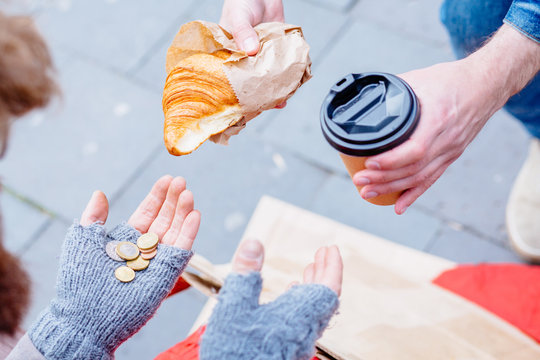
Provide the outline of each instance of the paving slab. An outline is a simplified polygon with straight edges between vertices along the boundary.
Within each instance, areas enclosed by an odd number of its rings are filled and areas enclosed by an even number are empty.
[[[153,359],[159,354],[183,340],[188,334],[190,329],[206,302],[207,298],[195,289],[188,289],[169,298],[165,299],[156,313],[142,329],[118,348],[115,354],[115,358],[119,360],[148,359]]]
[[[406,71],[427,66],[452,59],[451,49],[430,46],[374,24],[352,22],[350,26],[344,34],[336,43],[334,47],[330,48],[322,61],[314,62],[313,73],[315,77],[301,87],[296,94],[290,100],[286,108],[279,111],[278,115],[269,122],[263,133],[265,139],[284,147],[316,163],[340,173],[346,172],[335,152],[324,139],[320,130],[319,119],[320,106],[330,87],[346,74],[373,71],[381,71],[399,74]]]
[[[359,0],[307,0],[309,1],[320,6],[324,7],[328,9],[337,10],[344,12],[345,12],[353,7],[358,1]]]
[[[522,263],[523,261],[512,251],[504,246],[498,245],[474,235],[466,231],[461,230],[455,226],[445,226],[430,245],[428,252],[458,263],[467,263],[472,264],[490,262],[499,262]]]
[[[0,199],[1,209],[2,225],[3,235],[2,233],[3,244],[11,253],[19,254],[34,240],[34,236],[38,235],[39,231],[51,220],[50,216],[40,211],[3,190]]]
[[[42,311],[49,305],[50,301],[55,295],[56,276],[58,271],[61,249],[68,226],[60,221],[55,220],[33,243],[22,255],[21,260],[25,268],[28,272],[31,278],[31,302],[29,310],[23,323],[23,328],[28,329]]]
[[[17,121],[12,131],[9,151],[0,165],[0,171],[4,177],[4,182],[18,193],[36,202],[43,207],[70,220],[80,215],[93,190],[100,189],[111,195],[118,191],[137,168],[162,141],[162,122],[161,99],[121,77],[82,61],[72,59],[70,63],[61,70],[60,79],[63,95],[59,105],[49,107],[46,111],[36,112],[26,119]]]
[[[441,0],[387,0],[383,1],[373,0],[361,0],[356,5],[351,12],[354,17],[360,21],[364,21],[379,24],[386,28],[416,39],[439,45],[445,45],[448,41],[448,34],[444,26],[440,20],[440,7],[443,1]]]
[[[285,16],[286,22],[301,26],[305,37],[310,46],[310,55],[312,59],[316,59],[323,53],[324,49],[336,34],[344,23],[346,16],[343,14],[325,9],[303,0],[293,0],[285,2],[284,6]],[[166,78],[165,69],[165,62],[166,52],[176,33],[182,24],[189,21],[198,20],[204,20],[218,23],[221,15],[221,3],[211,0],[201,1],[200,3],[178,23],[177,28],[172,31],[165,36],[165,40],[157,50],[152,49],[152,54],[146,54],[150,58],[140,69],[136,69],[132,72],[135,76],[153,89],[161,93]]]
[[[114,224],[127,218],[134,210],[150,189],[153,183],[161,176],[168,173],[174,176],[183,176],[187,181],[188,187],[194,193],[196,208],[202,212],[202,223],[194,249],[215,263],[229,262],[241,237],[249,219],[261,196],[267,194],[287,201],[305,208],[317,192],[326,174],[320,170],[275,147],[264,144],[253,132],[248,131],[232,139],[228,147],[206,143],[190,155],[181,157],[172,157],[164,149],[154,161],[148,165],[128,187],[121,197],[112,202],[109,224]]]
[[[403,245],[423,251],[433,238],[442,224],[441,220],[412,209],[408,210],[404,215],[396,215],[392,206],[377,206],[369,203],[361,198],[350,180],[342,176],[332,175],[317,193],[313,203],[309,209],[320,214],[364,231]]]
[[[49,41],[60,44],[76,52],[105,66],[124,72],[137,65],[145,53],[153,47],[177,20],[195,4],[197,0],[164,0],[157,3],[151,0],[125,1],[97,0],[99,1],[64,1],[52,2],[48,8],[40,13],[38,20]]]
[[[505,230],[505,214],[506,202],[515,178],[527,154],[529,139],[528,135],[521,125],[505,112],[501,111],[493,117],[464,153],[418,201],[419,206],[427,208],[430,213],[443,217],[475,229],[499,244],[505,243],[507,238]]]

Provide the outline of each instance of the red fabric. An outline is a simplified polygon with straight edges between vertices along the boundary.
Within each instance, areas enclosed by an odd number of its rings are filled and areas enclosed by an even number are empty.
[[[199,340],[205,330],[205,326],[203,326],[198,329],[186,339],[178,343],[164,352],[158,355],[155,360],[198,360],[199,344]]]
[[[182,277],[180,277],[169,294],[168,293],[168,297],[173,295],[184,290],[185,290],[190,287],[190,284],[185,281]]]
[[[158,355],[154,360],[198,360],[199,345],[199,341],[201,337],[205,330],[205,326],[202,326],[187,338],[164,352]],[[312,360],[319,360],[315,356]]]
[[[432,282],[459,295],[481,306],[517,327],[540,343],[540,266],[536,266],[512,264],[482,264],[480,265],[462,265],[444,272]]]

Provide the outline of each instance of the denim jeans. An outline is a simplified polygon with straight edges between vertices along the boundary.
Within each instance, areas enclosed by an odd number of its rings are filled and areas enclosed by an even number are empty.
[[[446,27],[450,35],[452,45],[457,56],[463,58],[477,49],[503,24],[503,20],[526,36],[539,43],[540,36],[540,6],[536,0],[445,0],[441,8],[441,20]],[[540,138],[540,74],[537,74],[533,80],[519,93],[509,99],[505,106],[506,110],[516,118],[521,121],[530,134],[536,138]]]

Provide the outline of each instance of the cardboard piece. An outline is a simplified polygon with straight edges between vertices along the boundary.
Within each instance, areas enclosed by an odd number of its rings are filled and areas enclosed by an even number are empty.
[[[291,281],[300,281],[304,267],[312,261],[316,249],[323,245],[338,244],[344,260],[343,287],[339,314],[333,318],[328,329],[317,343],[317,347],[323,354],[318,358],[355,360],[380,359],[420,360],[445,359],[540,359],[540,347],[530,338],[511,325],[480,307],[458,296],[432,284],[431,280],[443,271],[456,266],[452,262],[399,245],[306,211],[272,198],[264,197],[260,202],[243,236],[262,240],[265,247],[265,262],[262,273],[264,281],[261,302],[270,301],[283,292]],[[211,313],[215,300],[211,298],[195,323],[194,328],[205,322]],[[215,272],[217,277],[224,278],[223,270]]]
[[[232,36],[217,24],[204,21],[193,21],[182,26],[168,50],[166,61],[166,72],[170,72],[178,62],[187,57],[199,53],[212,53],[222,50],[230,51],[230,57],[224,62],[224,71],[235,93],[244,113],[244,117],[238,123],[219,134],[214,135],[210,139],[216,143],[227,144],[229,138],[233,135],[238,134],[248,121],[259,115],[262,111],[274,108],[291,97],[302,84],[311,78],[311,61],[309,55],[309,47],[304,38],[301,28],[297,26],[275,22],[259,24],[254,28],[260,38],[260,50],[256,56],[247,56],[245,52],[238,48]]]

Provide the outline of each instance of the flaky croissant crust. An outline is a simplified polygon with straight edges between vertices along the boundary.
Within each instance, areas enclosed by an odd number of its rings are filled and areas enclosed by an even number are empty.
[[[179,150],[176,146],[183,136],[189,135],[191,131],[200,132],[200,120],[223,112],[229,107],[238,105],[238,100],[222,68],[224,60],[228,57],[227,51],[222,51],[212,54],[197,54],[189,56],[178,63],[168,74],[165,84],[162,103],[165,116],[164,133],[165,144],[170,153],[174,155],[181,155],[189,153],[197,148],[200,144],[196,144],[196,147],[190,150]],[[201,143],[213,134],[220,133],[233,124],[228,124],[210,129],[207,137]],[[240,121],[239,117],[235,122]]]

